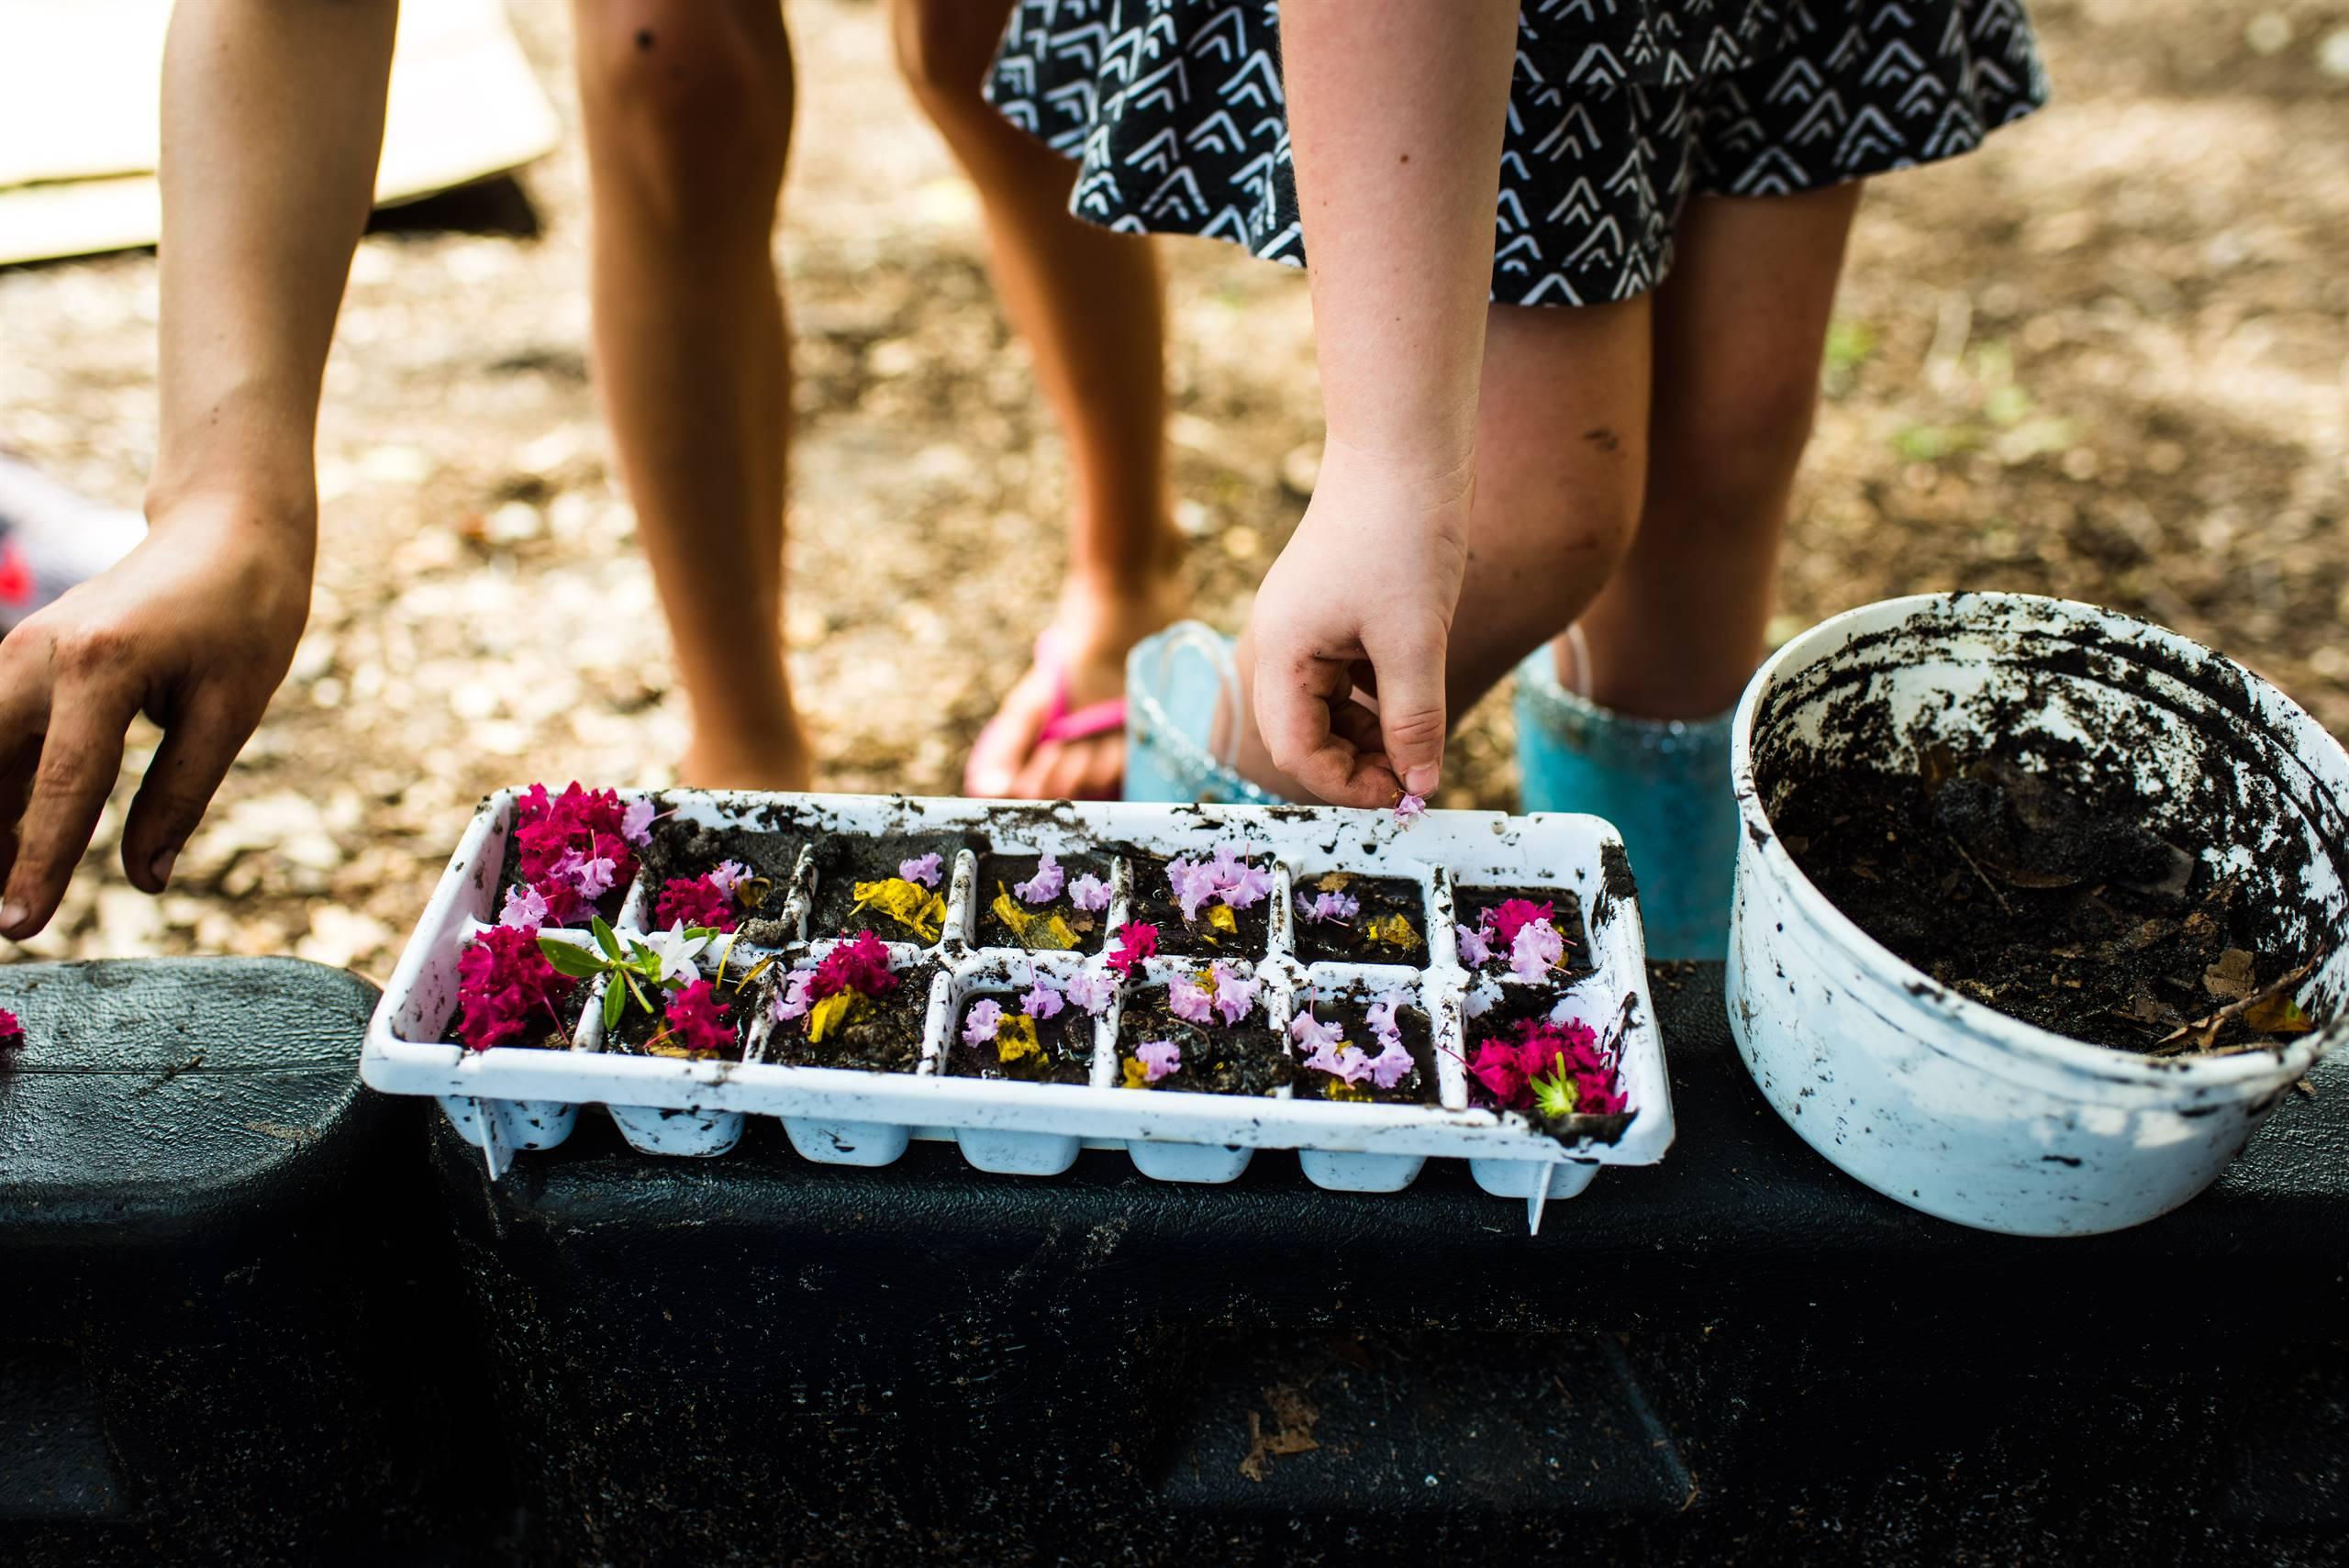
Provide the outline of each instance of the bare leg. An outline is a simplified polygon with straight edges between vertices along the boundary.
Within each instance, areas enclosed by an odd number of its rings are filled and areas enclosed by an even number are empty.
[[[1793,196],[1759,198],[1698,197],[1683,217],[1675,269],[1654,298],[1655,392],[1650,433],[1653,463],[1637,539],[1620,569],[1582,619],[1591,669],[1577,673],[1562,651],[1560,676],[1610,708],[1650,718],[1707,718],[1732,706],[1762,655],[1793,483],[1814,418],[1824,340],[1860,187],[1855,183]]]
[[[1068,445],[1074,494],[1069,573],[1052,625],[1070,668],[1072,703],[1080,706],[1122,693],[1124,656],[1136,641],[1176,617],[1185,601],[1175,577],[1181,545],[1168,520],[1163,461],[1163,307],[1154,255],[1148,242],[1084,225],[1066,211],[1075,166],[1007,122],[982,96],[982,84],[1013,0],[893,0],[892,18],[900,62],[915,93],[975,184],[986,217],[994,275],[1008,315],[1033,351],[1039,383]],[[1013,690],[973,759],[972,784],[978,795],[1042,797],[1113,794],[1122,765],[1122,739],[1115,734],[1055,745],[1033,744],[1054,693],[1048,671],[1032,670]]]
[[[810,780],[810,752],[792,703],[781,652],[782,548],[789,373],[785,321],[770,250],[793,113],[792,61],[777,0],[573,0],[595,219],[592,286],[597,369],[622,470],[668,619],[695,732],[680,773],[689,784],[803,789]]]
[[[1649,471],[1651,307],[1645,299],[1584,308],[1492,307],[1482,381],[1470,559],[1447,657],[1447,712],[1461,716],[1522,658],[1583,611],[1630,546]],[[1251,717],[1242,732],[1238,762],[1243,774],[1286,795],[1302,793],[1273,771]],[[1252,645],[1244,636],[1238,654],[1241,692],[1252,690]]]

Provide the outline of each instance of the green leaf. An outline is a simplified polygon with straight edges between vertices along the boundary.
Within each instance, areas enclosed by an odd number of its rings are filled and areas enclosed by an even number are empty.
[[[563,974],[575,978],[589,978],[602,972],[607,966],[595,955],[570,943],[542,936],[538,940],[540,951],[551,966]]]
[[[611,959],[618,960],[624,956],[613,930],[598,914],[591,914],[591,929],[597,946]]]
[[[628,993],[621,984],[614,981],[607,983],[602,1005],[603,1025],[607,1032],[616,1028],[625,1009]]]

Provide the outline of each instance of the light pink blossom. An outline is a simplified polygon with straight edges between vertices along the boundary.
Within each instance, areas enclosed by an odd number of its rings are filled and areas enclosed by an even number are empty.
[[[1425,815],[1427,808],[1426,798],[1422,795],[1406,793],[1397,803],[1393,809],[1394,819],[1399,827],[1408,827],[1416,819]]]
[[[729,860],[720,862],[708,873],[706,879],[717,891],[729,899],[733,898],[741,884],[750,879],[751,874],[750,867],[743,862]]]
[[[1342,1042],[1342,1029],[1336,1023],[1317,1018],[1309,1013],[1300,1013],[1293,1018],[1288,1030],[1297,1050],[1318,1053],[1330,1050]]]
[[[628,843],[638,848],[645,846],[651,839],[650,828],[657,813],[652,799],[640,797],[627,803],[623,809],[621,820],[621,834]]]
[[[964,1044],[978,1046],[993,1042],[996,1038],[1003,1016],[1003,1007],[994,998],[985,998],[974,1003],[969,1009],[962,1034]]]
[[[1037,871],[1030,880],[1014,884],[1013,890],[1022,901],[1030,904],[1047,904],[1059,896],[1064,883],[1064,872],[1052,853],[1046,851],[1041,854]]]
[[[1064,986],[1065,997],[1092,1016],[1098,1017],[1106,1013],[1116,993],[1117,982],[1108,974],[1086,971],[1071,977]]]
[[[1021,999],[1022,1011],[1030,1018],[1040,1021],[1052,1018],[1063,1010],[1063,994],[1040,976],[1035,978],[1031,988]]]
[[[593,902],[610,890],[616,880],[616,863],[611,856],[585,854],[573,848],[564,850],[549,869],[550,877],[572,887],[583,900]]]
[[[1213,1013],[1216,997],[1211,990],[1186,977],[1177,976],[1170,981],[1167,989],[1167,1006],[1174,1015],[1187,1021],[1203,1024],[1208,1022]]]
[[[1224,962],[1219,961],[1211,965],[1210,973],[1215,984],[1214,1006],[1227,1026],[1236,1023],[1254,1006],[1261,984],[1258,980],[1243,975]]]
[[[534,886],[517,886],[507,888],[498,924],[504,927],[526,930],[537,930],[543,926],[548,915],[548,904],[542,894]]]
[[[1531,921],[1520,928],[1511,947],[1510,966],[1512,973],[1521,980],[1532,981],[1544,979],[1564,956],[1564,942],[1562,935],[1551,921]]]
[[[1297,898],[1299,910],[1308,920],[1317,924],[1328,921],[1342,922],[1353,918],[1359,914],[1359,900],[1346,894],[1324,892],[1318,895],[1309,903],[1301,893]]]
[[[1489,962],[1492,956],[1491,947],[1483,929],[1471,927],[1464,924],[1455,924],[1455,932],[1461,963],[1473,968]]]
[[[791,1021],[806,1017],[812,1005],[811,988],[815,976],[814,969],[808,968],[793,971],[774,998],[770,1010],[775,1021]]]
[[[1072,903],[1079,910],[1088,912],[1105,911],[1110,902],[1111,885],[1090,873],[1081,874],[1069,883],[1067,890]]]
[[[1399,1040],[1400,1028],[1397,1016],[1397,1009],[1408,1001],[1408,994],[1399,990],[1392,990],[1379,996],[1365,1011],[1365,1025],[1373,1036],[1382,1041]]]
[[[1367,1062],[1368,1074],[1380,1089],[1392,1089],[1415,1070],[1417,1063],[1397,1035],[1386,1038],[1382,1053]]]
[[[1244,864],[1238,867],[1233,874],[1221,889],[1221,897],[1228,906],[1236,910],[1252,907],[1267,896],[1273,885],[1270,874],[1257,866]]]
[[[1219,895],[1222,885],[1212,866],[1197,864],[1186,858],[1178,858],[1169,862],[1167,873],[1171,889],[1181,908],[1186,921],[1197,921],[1202,905]]]
[[[898,874],[903,880],[934,889],[939,885],[941,874],[941,855],[933,852],[900,862]]]
[[[1179,1070],[1181,1066],[1180,1047],[1175,1042],[1164,1040],[1150,1040],[1139,1045],[1134,1055],[1144,1070],[1145,1081],[1153,1084]]]

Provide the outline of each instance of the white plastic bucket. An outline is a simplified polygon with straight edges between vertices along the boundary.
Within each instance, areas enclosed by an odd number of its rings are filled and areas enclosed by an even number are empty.
[[[2348,1038],[2349,759],[2319,725],[2271,686],[2221,656],[2159,628],[2086,605],[2026,595],[1957,595],[1889,600],[1835,617],[1787,645],[1753,678],[1734,718],[1733,769],[1742,817],[1727,984],[1731,1032],[1762,1093],[1808,1143],[1865,1184],[1925,1212],[1985,1229],[2029,1235],[2086,1235],[2137,1225],[2187,1201],[2212,1183],[2312,1063]],[[2230,1055],[2150,1057],[2076,1041],[2020,1022],[1941,986],[1865,934],[1799,872],[1771,824],[1805,756],[1851,733],[1873,733],[1882,767],[1914,766],[1918,747],[1946,740],[1962,752],[1987,739],[1992,727],[2080,747],[2106,764],[2132,767],[2155,824],[2174,814],[2216,815],[2219,854],[2246,878],[2246,897],[2273,903],[2278,944],[2327,956],[2296,997],[2322,1028],[2272,1048]]]

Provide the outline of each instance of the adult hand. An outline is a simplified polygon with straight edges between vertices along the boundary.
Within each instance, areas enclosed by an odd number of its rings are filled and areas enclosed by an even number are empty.
[[[117,777],[128,725],[143,710],[165,733],[133,801],[122,835],[122,862],[131,884],[151,894],[164,888],[177,855],[288,668],[307,614],[314,538],[308,516],[283,519],[215,497],[203,497],[158,514],[145,540],[119,563],[22,622],[0,642],[0,822],[17,825],[13,840],[1,847],[0,935],[21,940],[39,931],[52,917]]]
[[[1465,568],[1474,463],[1432,474],[1330,442],[1307,516],[1267,575],[1252,611],[1255,721],[1276,767],[1314,794],[1333,804],[1375,807],[1393,805],[1401,793],[1427,795],[1438,785],[1448,724],[1445,692],[1447,646]]]

